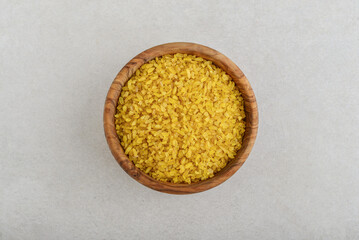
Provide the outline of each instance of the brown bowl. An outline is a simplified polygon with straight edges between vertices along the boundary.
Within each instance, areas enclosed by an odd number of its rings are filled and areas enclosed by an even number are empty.
[[[139,54],[135,57],[123,67],[114,80],[108,92],[105,103],[104,114],[104,128],[107,141],[113,155],[123,169],[135,180],[148,187],[158,191],[174,194],[187,194],[201,192],[217,186],[225,181],[235,173],[243,164],[246,160],[254,144],[256,138],[258,126],[258,114],[256,100],[254,93],[247,79],[240,69],[227,57],[215,50],[205,46],[193,43],[188,43],[179,42],[175,43],[169,43],[153,47]],[[195,55],[211,61],[229,74],[237,85],[243,97],[246,117],[246,127],[242,145],[235,158],[228,163],[226,167],[219,172],[212,178],[202,181],[190,184],[177,184],[158,181],[146,174],[136,167],[124,152],[115,129],[115,115],[119,97],[122,88],[136,70],[145,63],[157,57],[167,54],[174,54],[177,53],[182,53]]]

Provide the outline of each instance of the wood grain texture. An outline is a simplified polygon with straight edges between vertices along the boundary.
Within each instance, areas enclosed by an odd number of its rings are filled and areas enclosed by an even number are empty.
[[[204,191],[217,186],[225,181],[230,177],[243,165],[250,153],[256,138],[258,126],[258,113],[256,99],[253,91],[247,79],[241,70],[227,57],[215,50],[205,46],[193,43],[176,42],[178,43],[169,43],[153,47],[139,54],[124,66],[113,81],[106,98],[104,112],[104,126],[105,134],[108,144],[113,155],[123,169],[133,178],[142,184],[148,187],[158,191],[174,194],[189,194]],[[115,129],[115,117],[116,109],[121,90],[124,85],[136,70],[143,64],[157,57],[167,54],[174,54],[176,53],[183,53],[196,55],[211,61],[216,65],[220,67],[230,75],[238,87],[243,96],[246,116],[246,128],[241,148],[234,159],[228,163],[226,167],[224,168],[212,178],[192,184],[178,184],[161,182],[152,178],[135,167],[126,155],[121,145]]]

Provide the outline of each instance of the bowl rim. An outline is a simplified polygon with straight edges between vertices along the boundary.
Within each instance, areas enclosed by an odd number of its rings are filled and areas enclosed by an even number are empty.
[[[257,135],[258,127],[258,110],[255,96],[250,84],[246,77],[237,65],[233,63],[230,59],[221,53],[211,48],[196,43],[182,42],[174,42],[160,45],[147,49],[136,56],[131,60],[122,68],[113,81],[106,97],[104,109],[103,122],[106,139],[110,149],[114,157],[123,169],[134,179],[144,185],[152,189],[162,192],[173,194],[188,194],[201,192],[215,187],[227,180],[241,167],[248,157],[253,147]],[[174,54],[177,53],[182,53],[195,55],[211,61],[216,65],[222,68],[226,73],[230,75],[242,94],[244,101],[244,108],[246,116],[246,125],[241,148],[233,159],[220,171],[213,177],[209,179],[190,184],[183,184],[164,182],[154,179],[137,168],[124,152],[116,132],[114,115],[115,115],[121,90],[127,81],[140,66],[157,57],[167,54]]]

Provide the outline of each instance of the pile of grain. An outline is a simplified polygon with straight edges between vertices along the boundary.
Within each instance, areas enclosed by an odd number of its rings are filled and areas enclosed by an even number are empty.
[[[210,61],[192,55],[180,54],[166,55],[150,61],[142,66],[135,73],[122,89],[115,117],[116,130],[125,152],[137,167],[157,180],[176,183],[191,183],[209,178],[226,166],[229,160],[234,158],[242,143],[242,138],[245,130],[243,98],[229,75]]]

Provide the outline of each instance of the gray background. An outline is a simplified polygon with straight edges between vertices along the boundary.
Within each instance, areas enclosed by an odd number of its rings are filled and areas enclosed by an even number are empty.
[[[359,239],[359,96],[359,1],[298,1],[86,1],[0,1],[0,240],[31,239],[295,239]],[[200,194],[181,196],[163,194],[146,188],[127,176],[111,155],[103,135],[102,118],[104,100],[111,82],[122,66],[138,53],[155,45],[175,41],[197,42],[215,48],[229,57],[242,69],[251,83],[257,97],[260,115],[259,135],[250,157],[240,170],[228,181],[216,188]]]

